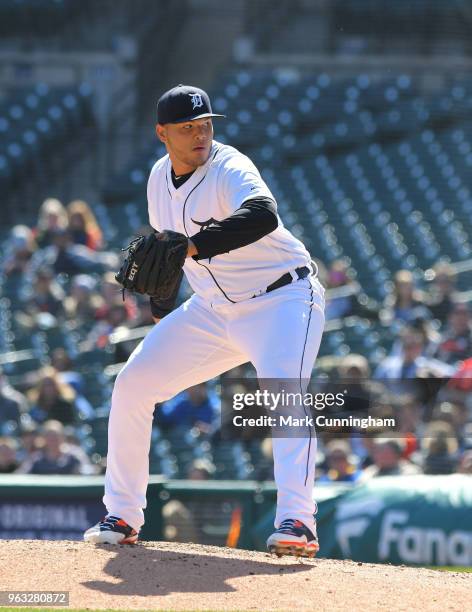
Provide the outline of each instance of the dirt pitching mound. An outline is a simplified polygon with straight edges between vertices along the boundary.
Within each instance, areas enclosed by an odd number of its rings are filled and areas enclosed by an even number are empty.
[[[197,610],[253,610],[262,611],[325,610],[368,611],[452,610],[463,611],[469,608],[472,595],[472,574],[319,559],[301,562],[291,558],[274,558],[264,553],[196,545],[146,542],[133,546],[93,545],[69,541],[37,541],[14,540],[2,542],[0,550],[1,590],[64,590],[70,592],[70,608],[110,609]]]

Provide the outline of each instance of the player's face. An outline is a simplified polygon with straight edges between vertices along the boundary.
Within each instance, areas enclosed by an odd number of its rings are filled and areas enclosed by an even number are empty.
[[[206,162],[209,156],[213,137],[213,127],[211,118],[203,118],[201,119],[174,124],[156,125],[156,131],[158,136],[161,141],[165,143],[168,152],[175,172],[177,174],[184,174],[192,171]]]

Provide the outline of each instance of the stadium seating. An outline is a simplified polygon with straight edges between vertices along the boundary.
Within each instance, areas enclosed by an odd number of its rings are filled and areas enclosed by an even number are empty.
[[[464,3],[460,0],[448,2],[432,2],[428,0],[398,0],[394,2],[387,0],[332,0],[329,4],[329,19],[325,16],[316,2],[301,0],[292,0],[289,5],[279,3],[276,10],[269,4],[258,0],[261,7],[258,17],[252,19],[251,28],[255,46],[258,51],[267,54],[273,53],[278,55],[326,53],[354,54],[389,55],[397,53],[405,55],[412,54],[432,54],[448,47],[463,52],[469,48],[468,20],[464,16]]]
[[[36,23],[36,33],[46,35],[54,32],[55,28],[64,25],[68,11],[74,3],[70,0],[3,0],[0,4],[0,23],[2,24],[0,31],[3,36],[8,36],[24,34],[31,30],[31,24]]]
[[[92,117],[90,105],[91,87],[85,82],[77,88],[73,87],[51,88],[47,85],[40,83],[33,87],[14,90],[0,101],[0,185],[5,191],[27,176],[29,180],[39,180],[47,165],[47,160],[52,151],[71,139],[78,129],[89,123]]]

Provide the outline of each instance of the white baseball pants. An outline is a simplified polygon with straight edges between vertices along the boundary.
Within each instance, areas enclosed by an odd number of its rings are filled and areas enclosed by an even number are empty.
[[[184,390],[249,361],[253,364],[260,379],[309,379],[321,340],[324,323],[324,290],[318,280],[308,277],[252,299],[234,304],[225,304],[212,307],[195,295],[157,324],[136,348],[115,381],[109,422],[107,467],[103,500],[109,514],[121,517],[138,531],[143,526],[149,470],[149,454],[154,407],[157,402],[164,402]],[[316,505],[313,499],[316,445],[315,435],[312,429],[304,437],[273,438],[274,475],[278,493],[275,527],[286,518],[299,519],[312,530]],[[299,406],[297,416],[304,416],[306,408]]]

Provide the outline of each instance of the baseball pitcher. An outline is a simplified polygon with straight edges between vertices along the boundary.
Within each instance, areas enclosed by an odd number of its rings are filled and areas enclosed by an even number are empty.
[[[148,461],[154,406],[169,399],[189,387],[215,377],[243,363],[252,362],[260,381],[290,380],[304,393],[318,352],[324,324],[324,290],[313,271],[310,255],[302,243],[283,226],[274,197],[251,160],[236,149],[213,140],[213,117],[223,117],[212,112],[209,96],[198,87],[179,85],[163,94],[157,105],[156,135],[166,146],[167,154],[156,162],[150,174],[147,190],[149,221],[155,232],[132,242],[125,262],[117,277],[125,290],[149,294],[156,325],[136,348],[115,381],[109,423],[108,450],[104,500],[108,515],[84,534],[86,542],[123,544],[136,542],[144,520],[149,467]],[[271,553],[312,557],[318,550],[313,492],[316,446],[315,433],[308,424],[303,436],[273,437],[274,475],[278,491],[275,530],[266,543]],[[176,310],[174,304],[183,272],[195,293]],[[294,416],[307,416],[305,405],[293,405]]]

